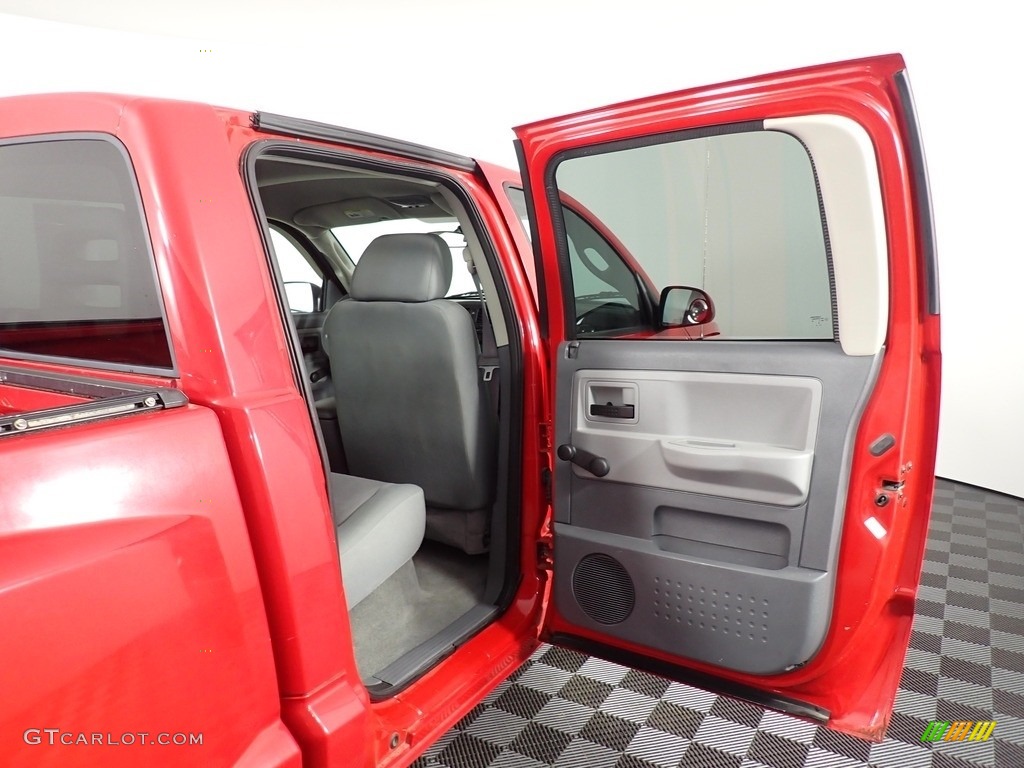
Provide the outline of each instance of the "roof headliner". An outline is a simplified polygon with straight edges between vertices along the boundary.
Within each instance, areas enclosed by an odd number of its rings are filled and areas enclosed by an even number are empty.
[[[302,211],[306,225],[315,217],[319,225],[332,227],[366,223],[367,219],[353,219],[345,214],[344,206],[330,205],[344,201],[373,200],[383,204],[378,209],[386,214],[375,219],[429,218],[450,217],[450,213],[429,199],[436,195],[439,186],[435,183],[399,178],[378,173],[341,168],[289,158],[263,157],[256,162],[256,175],[264,208],[269,218],[296,225],[296,216]],[[403,207],[399,202],[410,197],[422,199],[426,204],[418,207]]]

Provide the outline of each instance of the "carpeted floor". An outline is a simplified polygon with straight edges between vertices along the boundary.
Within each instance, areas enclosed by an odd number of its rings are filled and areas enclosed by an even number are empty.
[[[350,614],[357,662],[362,678],[367,679],[412,648],[431,637],[458,618],[482,599],[487,577],[487,555],[469,556],[451,547],[426,541],[414,557],[412,565],[405,566],[353,609]]]
[[[422,768],[1024,768],[1024,501],[939,479],[911,641],[890,727],[882,744],[869,743],[760,706],[677,683],[563,648],[545,645],[413,765]],[[930,721],[996,722],[987,739],[925,742],[921,738]]]

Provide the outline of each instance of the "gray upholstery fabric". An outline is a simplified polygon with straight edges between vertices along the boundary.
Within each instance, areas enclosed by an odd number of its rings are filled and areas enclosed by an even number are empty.
[[[445,297],[452,279],[452,259],[449,247],[439,235],[414,233],[382,235],[373,240],[364,252],[355,269],[351,290],[352,298],[363,301],[424,302]]]
[[[354,294],[352,299],[341,301],[330,311],[324,326],[325,347],[330,357],[341,434],[351,473],[391,483],[412,483],[423,488],[428,509],[442,509],[489,514],[493,502],[496,468],[494,416],[486,404],[478,377],[476,336],[470,314],[457,304],[441,299],[416,303],[360,299]],[[355,278],[369,265],[376,283],[401,283],[401,274],[380,278],[380,265],[403,266],[437,259],[432,247],[413,247],[401,259],[392,254],[393,239],[386,250],[371,244],[360,261]],[[472,542],[459,531],[429,537],[455,544],[470,552],[484,551],[487,527],[465,515],[453,519],[476,532]],[[423,280],[427,267],[411,268],[414,279]],[[402,242],[415,246],[422,236],[409,236]],[[449,272],[452,257],[444,245]],[[445,526],[430,525],[427,530],[436,531]]]
[[[412,558],[423,542],[426,515],[422,489],[412,485],[396,485],[332,472],[329,476],[333,514],[336,527],[343,582],[349,609],[356,605]]]
[[[480,554],[487,551],[490,529],[491,507],[475,510],[457,510],[428,507],[425,538],[434,541],[456,547],[471,555]]]

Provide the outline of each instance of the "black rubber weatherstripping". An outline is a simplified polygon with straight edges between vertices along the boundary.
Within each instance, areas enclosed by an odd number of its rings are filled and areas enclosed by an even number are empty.
[[[331,141],[369,149],[398,154],[406,157],[474,172],[478,166],[472,158],[410,142],[309,120],[256,111],[250,118],[255,129],[264,132]]]
[[[922,144],[920,128],[907,73],[903,70],[896,74],[894,78],[899,98],[913,183],[912,187],[917,215],[917,230],[921,239],[920,252],[925,274],[925,289],[927,293],[929,314],[936,315],[940,313],[937,250],[928,174]]]

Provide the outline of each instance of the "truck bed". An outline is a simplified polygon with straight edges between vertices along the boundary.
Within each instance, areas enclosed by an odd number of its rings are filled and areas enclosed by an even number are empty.
[[[8,693],[0,706],[0,734],[4,734],[4,765],[36,765],[51,756],[68,765],[135,765],[141,759],[138,749],[123,748],[124,734],[156,744],[161,733],[185,742],[147,752],[146,764],[168,765],[236,760],[269,732],[280,733],[275,674],[262,597],[234,473],[217,416],[212,410],[189,402],[178,390],[140,387],[4,366],[0,368],[0,465],[4,489],[0,499],[0,611],[5,629],[0,637],[0,687]],[[86,738],[87,748],[51,747],[20,734],[31,728],[59,728],[69,738]],[[246,691],[246,696],[194,696],[199,691]],[[118,701],[117,708],[97,705],[102,701]]]

